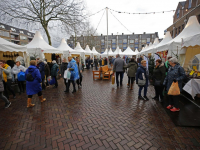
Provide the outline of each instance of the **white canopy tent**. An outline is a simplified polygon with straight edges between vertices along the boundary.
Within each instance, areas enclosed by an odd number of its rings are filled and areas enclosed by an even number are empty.
[[[74,50],[67,45],[69,44],[67,44],[65,39],[63,38],[60,45],[57,49],[61,51],[63,53],[63,57],[67,59],[70,53],[72,53]]]
[[[199,33],[195,35],[184,39],[182,47],[190,47],[191,46],[192,47],[196,46],[200,46],[200,33]]]
[[[92,52],[94,55],[101,55],[96,51],[95,47],[93,47]]]
[[[118,54],[121,55],[123,55],[123,53],[119,47],[118,45],[117,47],[113,54],[114,54],[114,56]]]
[[[44,53],[54,53],[61,54],[63,53],[59,50],[53,47],[46,43],[41,34],[39,31],[36,31],[35,35],[33,39],[30,43],[26,45],[27,47],[27,51],[30,56],[39,57],[42,59],[44,59]]]
[[[187,24],[181,33],[176,37],[164,45],[159,47],[158,51],[168,50],[168,56],[173,56],[173,54],[177,54],[178,52],[178,56],[180,54],[185,54],[185,51],[184,50],[180,51],[182,46],[182,44],[186,38],[194,36],[198,34],[199,32],[200,34],[200,26],[196,17],[197,16],[191,16],[188,21]]]
[[[108,52],[108,56],[114,56],[115,55],[110,47],[110,50]]]
[[[128,46],[127,48],[123,53],[123,55],[132,56],[138,54],[136,53]]]
[[[145,50],[140,53],[141,54],[142,54],[146,55],[150,53],[154,53],[155,51],[154,47],[159,44],[159,39],[157,38],[156,37],[153,44],[149,43],[152,44],[148,46],[148,47],[144,49]]]
[[[108,55],[108,50],[107,49],[104,51],[105,52],[100,55],[103,57],[107,57]]]
[[[86,45],[85,52],[86,55],[91,55],[92,53],[92,52],[89,47],[90,46]]]
[[[77,42],[76,48],[75,46],[73,53],[72,51],[71,54],[76,54],[81,55],[79,56],[83,58],[83,62],[85,66],[85,50],[83,50],[79,42]]]

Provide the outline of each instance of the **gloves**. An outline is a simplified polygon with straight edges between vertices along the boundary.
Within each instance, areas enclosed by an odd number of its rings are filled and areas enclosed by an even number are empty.
[[[174,80],[172,81],[176,83],[178,81],[176,79],[172,79]]]

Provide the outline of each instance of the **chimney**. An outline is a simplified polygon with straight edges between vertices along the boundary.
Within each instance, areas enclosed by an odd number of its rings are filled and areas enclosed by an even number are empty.
[[[121,34],[124,35],[124,33]]]
[[[102,34],[101,35],[102,37]]]
[[[142,33],[145,34],[146,34],[146,32]]]
[[[132,34],[134,35],[134,31]]]
[[[113,37],[113,32],[112,35]]]

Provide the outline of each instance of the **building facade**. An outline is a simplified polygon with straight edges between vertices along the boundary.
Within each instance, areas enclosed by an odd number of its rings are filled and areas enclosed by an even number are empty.
[[[173,38],[177,36],[184,28],[187,23],[188,20],[190,16],[194,16],[194,14],[197,18],[200,24],[200,0],[187,0],[185,1],[179,2],[179,3],[173,17],[173,24],[164,31],[170,31],[171,34]]]
[[[108,48],[114,50],[117,48],[117,44],[122,51],[124,51],[129,45],[132,50],[134,50],[137,48],[140,51],[145,45],[150,43],[151,42],[153,43],[156,37],[157,39],[158,37],[158,32],[147,34],[145,32],[142,34],[126,34],[126,35],[122,33],[121,35],[108,35]],[[67,40],[68,45],[73,48],[77,45],[75,45],[76,42],[80,42],[81,46],[84,49],[88,44],[92,50],[93,45],[99,53],[103,53],[107,47],[107,35],[102,35],[102,34],[99,36],[83,36],[77,37],[71,36],[70,39]]]
[[[0,37],[5,39],[16,44],[22,45],[26,45],[27,44],[33,39],[34,35],[35,34],[26,30],[17,28],[1,23],[0,24]]]

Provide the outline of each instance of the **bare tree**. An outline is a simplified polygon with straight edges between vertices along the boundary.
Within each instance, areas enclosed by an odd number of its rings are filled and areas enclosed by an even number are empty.
[[[23,20],[23,23],[28,23],[26,24],[35,23],[40,23],[44,30],[48,39],[48,41],[50,45],[52,44],[51,39],[50,33],[49,32],[49,28],[57,27],[61,27],[63,31],[64,30],[70,32],[74,31],[74,28],[79,28],[81,27],[85,17],[84,12],[85,8],[83,2],[83,0],[1,0],[0,3],[0,18],[3,17],[8,16],[12,18],[12,20],[17,20],[15,21]],[[55,26],[50,26],[50,24],[53,25],[55,21]]]

